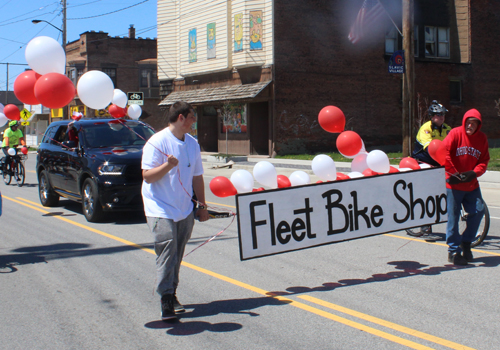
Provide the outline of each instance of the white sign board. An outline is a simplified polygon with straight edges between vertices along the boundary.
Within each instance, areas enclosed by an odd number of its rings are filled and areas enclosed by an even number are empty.
[[[240,259],[244,260],[374,235],[425,225],[438,223],[447,221],[446,190],[444,168],[429,168],[415,171],[396,173],[295,187],[241,194],[236,195],[240,252]]]

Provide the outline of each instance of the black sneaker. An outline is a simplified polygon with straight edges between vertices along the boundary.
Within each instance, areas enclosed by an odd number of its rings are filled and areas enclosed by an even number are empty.
[[[181,305],[176,296],[176,294],[174,294],[174,298],[173,303],[175,313],[184,313],[186,311],[182,304]]]
[[[448,256],[448,262],[449,262],[455,265],[459,265],[463,266],[468,265],[468,263],[466,259],[459,253],[449,253]]]
[[[174,308],[174,295],[172,294],[166,294],[162,296],[161,301],[161,319],[164,321],[176,319],[176,316]]]
[[[463,257],[469,262],[473,261],[473,255],[471,251],[471,243],[469,242],[463,242],[461,246],[462,250]]]

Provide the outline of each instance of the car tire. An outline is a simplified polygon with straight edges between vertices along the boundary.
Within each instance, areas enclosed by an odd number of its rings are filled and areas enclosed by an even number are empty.
[[[103,211],[99,199],[97,186],[93,180],[88,177],[84,182],[82,188],[81,197],[82,195],[82,210],[88,222],[99,222],[103,215]]]
[[[38,184],[40,203],[45,207],[53,207],[58,205],[60,197],[55,192],[52,188],[49,181],[47,172],[44,169],[39,176],[39,184]]]

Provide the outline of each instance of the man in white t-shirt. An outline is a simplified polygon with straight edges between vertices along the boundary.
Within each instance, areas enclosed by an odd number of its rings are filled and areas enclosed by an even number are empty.
[[[198,209],[196,213],[200,221],[205,221],[209,218],[205,200],[203,170],[199,145],[196,139],[189,134],[192,125],[196,120],[193,109],[187,102],[176,102],[169,110],[167,115],[169,126],[152,136],[144,146],[142,160],[143,177],[142,194],[147,222],[154,238],[154,246],[156,254],[157,284],[157,291],[161,296],[162,320],[176,319],[176,314],[186,311],[176,298],[176,291],[179,281],[179,271],[186,245],[191,235],[194,223],[194,204],[192,200],[193,190],[198,202]]]

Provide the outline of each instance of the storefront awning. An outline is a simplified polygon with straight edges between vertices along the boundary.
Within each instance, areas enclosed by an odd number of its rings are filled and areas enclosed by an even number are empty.
[[[173,104],[178,101],[184,101],[192,104],[199,103],[203,103],[215,101],[230,101],[254,98],[265,88],[269,85],[271,81],[267,81],[251,84],[226,86],[211,88],[190,90],[186,91],[178,91],[170,93],[164,100],[160,102],[159,106],[168,106]]]

